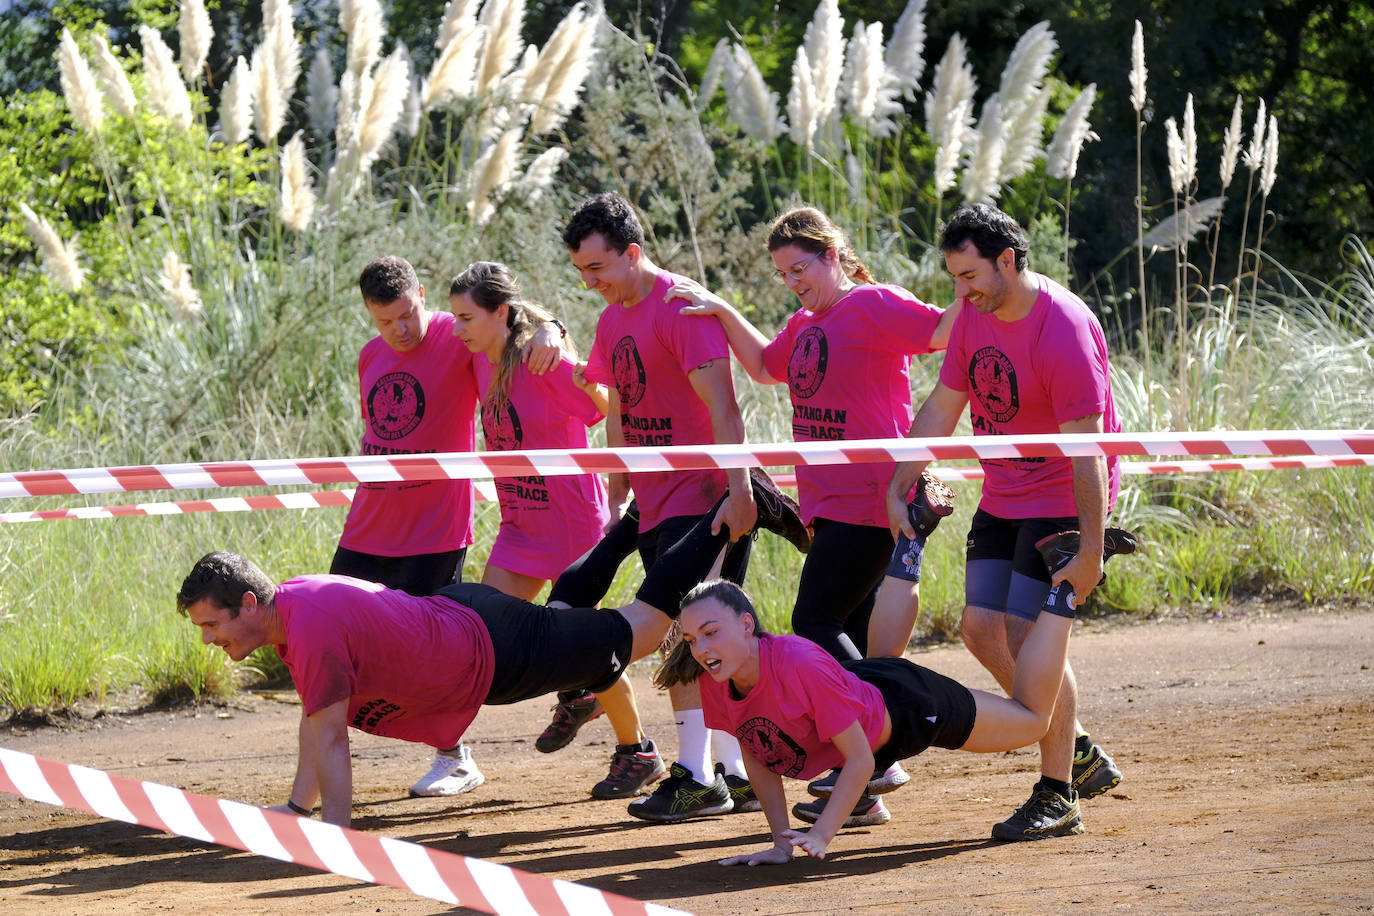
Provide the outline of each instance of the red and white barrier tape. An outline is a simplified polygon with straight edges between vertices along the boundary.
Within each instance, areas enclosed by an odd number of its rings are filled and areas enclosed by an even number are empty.
[[[859,440],[759,445],[672,446],[613,449],[502,451],[390,456],[352,456],[315,459],[282,459],[0,473],[0,498],[125,491],[442,479],[461,479],[612,472],[664,471],[759,466],[823,465],[876,462],[1117,455],[1374,455],[1374,431],[1298,431],[1072,434]]]
[[[461,905],[490,913],[529,916],[579,916],[590,913],[626,916],[684,916],[683,911],[528,873],[499,864],[440,851],[413,843],[369,834],[230,801],[0,748],[0,791],[54,805],[81,809],[109,819],[132,823],[372,883],[394,887],[452,905]]]
[[[349,505],[356,490],[341,490],[242,498],[230,497],[201,500],[168,501],[0,513],[0,525],[38,521],[172,515],[205,512],[231,512],[289,508],[299,509]],[[1122,462],[1122,474],[1133,476],[1156,474],[1194,474],[1221,471],[1246,471],[1324,469],[1374,465],[1374,455],[1338,456],[1297,456],[1277,459],[1247,458],[1222,461],[1140,462]],[[931,471],[945,481],[981,480],[984,475],[981,467],[940,467]],[[494,481],[475,481],[478,501],[496,501]],[[773,474],[774,481],[784,488],[795,488],[795,473]]]

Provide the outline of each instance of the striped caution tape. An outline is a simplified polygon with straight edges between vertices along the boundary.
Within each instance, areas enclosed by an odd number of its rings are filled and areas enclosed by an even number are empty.
[[[353,456],[312,459],[279,459],[0,473],[0,498],[126,491],[456,479],[595,473],[646,472],[761,466],[825,465],[895,461],[1148,455],[1310,455],[1341,456],[1374,454],[1374,432],[1361,430],[1333,431],[1296,430],[1292,431],[1242,431],[1128,434],[1074,434],[876,439],[758,445],[675,446],[640,448],[474,452],[389,456]]]
[[[457,855],[409,842],[382,837],[243,804],[0,748],[0,791],[52,805],[81,809],[106,818],[140,825],[375,884],[394,887],[452,905],[461,905],[488,913],[530,916],[582,916],[591,912],[616,916],[686,916],[682,911],[528,873],[485,860]]]

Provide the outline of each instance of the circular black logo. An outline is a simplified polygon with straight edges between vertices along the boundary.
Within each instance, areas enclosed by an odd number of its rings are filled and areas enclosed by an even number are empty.
[[[969,380],[971,388],[991,420],[1001,423],[1011,420],[1019,411],[1019,396],[1015,370],[1009,358],[995,347],[988,346],[976,351],[969,363]]]
[[[774,722],[764,717],[755,717],[741,724],[737,730],[737,738],[748,752],[772,771],[787,777],[796,777],[805,766],[807,755],[797,742],[779,728]]]
[[[398,371],[384,375],[375,382],[368,395],[367,401],[370,427],[375,436],[384,440],[400,439],[415,430],[423,418],[425,409],[425,396],[419,381],[408,372]]]
[[[788,381],[790,391],[794,398],[803,399],[809,398],[815,394],[823,382],[828,362],[828,340],[820,327],[810,327],[797,336],[788,365]]]
[[[646,377],[644,367],[633,338],[627,335],[617,342],[612,353],[612,369],[621,408],[633,407],[642,399],[646,391]]]
[[[506,451],[519,449],[523,441],[523,432],[517,412],[512,404],[507,400],[503,407],[497,408],[490,402],[484,403],[482,407],[482,423],[486,446],[489,450]]]

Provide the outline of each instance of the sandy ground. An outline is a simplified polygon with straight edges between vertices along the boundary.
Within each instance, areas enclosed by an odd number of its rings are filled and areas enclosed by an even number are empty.
[[[1080,680],[1083,720],[1126,772],[1118,790],[1084,804],[1085,835],[1024,845],[990,841],[988,828],[1026,798],[1038,767],[1034,751],[982,755],[936,750],[907,763],[913,782],[887,798],[895,818],[885,826],[842,832],[826,861],[798,860],[785,867],[723,869],[714,863],[722,855],[768,843],[762,814],[739,814],[668,826],[636,823],[618,802],[592,801],[586,791],[605,771],[611,735],[603,720],[590,724],[575,744],[554,756],[539,755],[530,744],[549,714],[546,700],[484,710],[468,735],[487,785],[456,799],[409,799],[405,788],[428,767],[425,748],[354,733],[357,827],[705,914],[865,913],[1042,913],[1078,906],[1080,912],[1374,913],[1374,614],[1348,611],[1245,615],[1214,620],[1079,628],[1071,651]],[[239,913],[434,913],[445,907],[412,895],[0,794],[0,910],[6,914],[186,912]],[[294,761],[295,696],[265,694],[221,708],[100,718],[81,727],[0,730],[0,746],[249,803],[274,804],[285,800]],[[991,681],[961,647],[944,647],[912,656],[971,685],[991,687]],[[668,703],[640,675],[636,684],[651,736],[674,747]],[[803,784],[792,783],[789,798],[805,799]]]

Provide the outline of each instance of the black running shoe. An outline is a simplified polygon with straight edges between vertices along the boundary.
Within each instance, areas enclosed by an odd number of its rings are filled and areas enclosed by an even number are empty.
[[[587,722],[602,714],[603,710],[595,695],[588,691],[583,690],[570,694],[560,694],[558,703],[553,708],[554,716],[550,723],[537,738],[535,744],[536,749],[543,753],[551,753],[567,746],[575,737],[579,729]]]
[[[1122,781],[1122,773],[1112,760],[1097,744],[1093,744],[1086,754],[1076,753],[1073,761],[1071,785],[1080,800],[1098,797],[1116,787]]]
[[[919,540],[923,542],[943,518],[953,513],[954,491],[927,470],[923,472],[917,484],[915,496],[908,505],[908,517]]]
[[[1076,530],[1069,530],[1053,534],[1039,540],[1035,546],[1042,556],[1051,575],[1058,571],[1078,554],[1080,543],[1080,533]],[[1103,562],[1114,556],[1133,553],[1137,548],[1137,540],[1131,532],[1115,527],[1107,527],[1104,532]]]
[[[762,810],[761,802],[757,799],[751,784],[748,779],[726,773],[722,763],[716,763],[715,772],[718,779],[723,779],[729,792],[731,800],[733,804],[732,813],[739,813],[756,812]]]
[[[1078,800],[1069,801],[1052,789],[1044,788],[1037,783],[1028,801],[1016,809],[1013,815],[1005,821],[995,824],[992,829],[992,838],[1009,841],[1029,841],[1061,836],[1081,834],[1084,830],[1081,818]]]
[[[655,822],[675,822],[699,816],[729,813],[733,808],[733,800],[723,777],[718,772],[712,784],[702,784],[693,779],[691,773],[679,763],[673,762],[667,778],[662,780],[651,796],[629,803],[628,812],[634,817]]]
[[[797,503],[781,491],[771,477],[762,468],[750,468],[750,480],[758,512],[757,527],[777,534],[794,545],[802,554],[808,552],[811,544],[811,535],[801,518]]]
[[[653,741],[646,740],[647,749],[638,744],[617,745],[612,757],[608,776],[594,786],[591,791],[592,796],[599,799],[613,799],[633,797],[642,793],[648,785],[662,778],[667,771]]]

